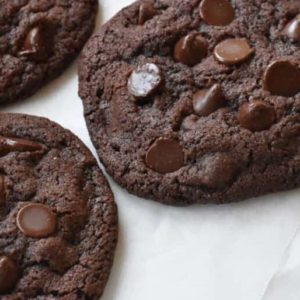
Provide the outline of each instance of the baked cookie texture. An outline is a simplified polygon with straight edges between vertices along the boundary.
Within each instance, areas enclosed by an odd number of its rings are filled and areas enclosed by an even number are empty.
[[[33,94],[48,81],[58,76],[70,63],[81,49],[91,34],[94,28],[98,5],[98,0],[0,0],[0,104],[13,101],[30,96]]]
[[[121,11],[106,24],[91,39],[83,50],[79,67],[80,85],[79,93],[84,103],[85,117],[92,139],[109,174],[121,185],[134,194],[172,205],[187,205],[195,203],[225,203],[294,188],[300,186],[300,31],[300,2],[296,0],[277,1],[273,0],[210,0],[158,0],[136,2]]]
[[[0,282],[0,300],[41,299],[45,300],[98,299],[102,295],[112,264],[117,238],[117,210],[112,193],[93,156],[78,138],[60,126],[46,119],[33,116],[1,113],[0,118]]]

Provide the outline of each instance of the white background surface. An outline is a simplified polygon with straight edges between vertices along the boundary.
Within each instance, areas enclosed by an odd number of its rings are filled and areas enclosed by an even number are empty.
[[[187,208],[178,208],[168,207],[130,195],[110,180],[119,207],[120,229],[119,243],[111,276],[102,300],[254,300],[300,300],[300,234],[296,234],[300,224],[300,190],[263,197],[237,204],[220,206],[195,206]],[[76,134],[94,151],[88,135],[83,117],[82,105],[77,93],[76,61],[61,77],[48,85],[34,96],[22,102],[6,107],[5,111],[33,114],[47,117],[70,129]],[[116,13],[119,9],[132,2],[131,0],[101,0],[98,26]]]

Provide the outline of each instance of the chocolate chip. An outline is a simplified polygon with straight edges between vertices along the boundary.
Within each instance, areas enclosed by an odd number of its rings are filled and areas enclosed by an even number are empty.
[[[284,96],[288,97],[293,96],[300,91],[300,69],[295,65],[289,61],[275,61],[270,64],[267,68],[264,74],[263,82],[264,86],[264,89],[270,92],[275,95]]]
[[[1,155],[5,155],[11,152],[23,152],[30,151],[28,152],[38,151],[42,150],[44,148],[43,145],[27,140],[15,138],[1,137],[0,138],[0,153]]]
[[[300,14],[295,17],[297,18],[295,18],[287,24],[284,30],[284,32],[292,41],[296,42],[300,42]]]
[[[275,121],[276,116],[275,109],[271,105],[259,100],[248,103],[244,103],[240,108],[238,114],[238,119],[241,127],[245,128],[253,132],[266,130],[270,128]]]
[[[139,10],[138,24],[141,25],[142,25],[147,21],[151,19],[158,13],[156,9],[153,4],[148,2],[145,2],[140,5]]]
[[[189,66],[193,66],[201,62],[202,59],[207,56],[208,48],[208,44],[205,38],[202,37],[200,33],[193,32],[184,37],[181,38],[177,43],[175,47],[174,53],[174,57],[175,61],[180,62]]]
[[[165,174],[174,172],[181,168],[184,164],[184,154],[183,149],[179,142],[173,139],[167,138],[158,138],[154,143],[149,149],[146,156],[146,163],[150,168],[159,173]]]
[[[200,116],[207,116],[222,107],[225,106],[225,99],[223,95],[222,88],[219,84],[215,84],[209,89],[204,89],[197,92],[193,97],[193,107],[196,114]]]
[[[228,0],[202,0],[199,7],[200,15],[203,20],[208,24],[211,25],[220,26],[224,26],[228,25],[233,21],[235,16],[235,12],[231,4]]]
[[[129,78],[128,83],[128,89],[131,94],[137,98],[144,98],[149,96],[155,92],[158,89],[162,82],[162,78],[160,69],[157,65],[150,63],[141,66],[132,72]]]
[[[55,231],[56,223],[56,216],[48,206],[36,203],[32,203],[25,206],[18,212],[17,219],[17,225],[20,230],[27,236],[35,238],[41,238],[46,237],[50,235]]]
[[[0,259],[0,293],[3,294],[8,292],[12,289],[13,289],[17,281],[18,277],[18,269],[14,261],[8,257],[6,256],[1,256]]]
[[[234,177],[237,172],[239,168],[239,163],[235,157],[225,153],[216,153],[214,154],[210,154],[203,157],[200,163],[200,167],[198,172],[198,178],[194,178],[194,183],[198,185],[206,187],[212,189],[220,189],[225,187],[233,181]]]
[[[38,61],[42,61],[47,60],[52,53],[53,49],[54,28],[49,22],[45,22],[35,26],[35,27],[31,28],[27,34],[20,53],[21,56],[25,56],[33,60]]]
[[[252,54],[253,53],[253,49],[251,49],[247,40],[243,38],[237,38],[235,39],[227,39],[218,44],[215,48],[214,51],[215,58],[220,62],[227,65],[232,65],[241,63],[248,59]]]
[[[4,176],[0,176],[0,206],[4,205],[6,201],[6,196],[5,183]]]

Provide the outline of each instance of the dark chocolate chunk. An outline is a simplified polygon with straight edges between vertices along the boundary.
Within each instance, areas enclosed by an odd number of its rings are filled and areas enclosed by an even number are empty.
[[[17,224],[20,230],[27,236],[35,238],[39,238],[46,237],[50,235],[55,231],[56,225],[56,217],[50,208],[46,206],[41,204],[33,203],[34,204],[29,204],[25,206],[18,212],[17,219]]]
[[[257,131],[267,130],[274,124],[276,116],[275,110],[272,106],[267,103],[260,100],[257,100],[249,103],[245,103],[239,108],[238,116],[239,122],[242,127],[254,132]]]
[[[17,282],[18,278],[18,269],[14,261],[8,257],[6,256],[0,256],[0,294],[5,294],[12,290]]]
[[[273,61],[267,68],[264,74],[263,82],[265,90],[269,91],[271,94],[276,95],[285,96],[287,97],[296,95],[300,90],[300,68],[296,66],[296,65],[289,61]]]
[[[19,55],[26,56],[30,59],[38,61],[44,61],[48,59],[51,55],[53,50],[53,43],[55,31],[53,25],[47,21],[43,23],[39,24],[34,27],[30,29],[26,36],[23,46]]]
[[[200,15],[203,20],[208,24],[211,25],[220,26],[224,26],[228,25],[233,21],[235,16],[235,12],[231,4],[228,0],[202,0],[199,7]]]
[[[184,154],[183,149],[179,142],[173,139],[167,138],[160,138],[155,141],[153,145],[148,149],[146,157],[146,163],[149,167],[155,171],[163,174],[170,173],[174,172],[180,169],[184,164]]]
[[[225,99],[223,95],[222,88],[219,84],[214,84],[211,88],[198,91],[193,97],[193,105],[195,113],[200,116],[207,116],[222,107],[225,106]]]
[[[162,82],[162,77],[160,69],[157,65],[151,63],[147,63],[147,64],[140,66],[135,70],[131,74],[128,80],[128,89],[130,93],[138,99],[147,97],[154,93],[158,89]]]
[[[158,12],[152,3],[148,2],[144,2],[140,4],[139,11],[138,24],[141,25],[142,25],[147,21],[153,18]]]
[[[40,151],[46,148],[42,145],[42,144],[23,139],[16,138],[12,138],[0,136],[0,155],[4,155],[10,152],[24,152],[28,151],[29,152]]]
[[[208,44],[205,38],[202,37],[200,33],[193,32],[184,37],[181,38],[177,43],[174,50],[174,57],[175,61],[180,62],[187,65],[192,66],[196,65],[196,64],[201,62],[201,60],[207,56],[208,48]]]
[[[215,57],[218,61],[227,65],[232,65],[241,63],[248,59],[253,53],[253,49],[251,49],[247,40],[243,38],[239,38],[237,39],[227,39],[223,41],[216,46],[214,50],[214,53]]]
[[[292,20],[287,24],[284,30],[284,32],[291,40],[296,42],[300,42],[300,14],[299,14]]]

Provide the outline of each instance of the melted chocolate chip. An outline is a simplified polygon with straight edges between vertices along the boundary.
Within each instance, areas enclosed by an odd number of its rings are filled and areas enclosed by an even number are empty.
[[[275,109],[271,105],[259,100],[248,103],[244,103],[240,108],[238,114],[238,119],[241,127],[245,128],[253,132],[266,130],[270,128],[275,121],[276,116]]]
[[[0,256],[0,293],[3,294],[8,292],[12,289],[13,289],[16,283],[17,283],[18,275],[18,269],[14,261],[8,257],[6,256]]]
[[[228,25],[233,21],[235,16],[235,12],[231,4],[228,0],[202,0],[199,7],[200,16],[207,24],[211,25],[220,26],[224,26]]]
[[[207,56],[208,48],[208,44],[205,38],[202,37],[201,34],[193,32],[182,38],[178,41],[175,47],[174,53],[174,57],[175,61],[180,62],[189,66],[193,66],[201,62],[202,59]]]
[[[149,96],[155,92],[158,89],[162,82],[162,78],[160,69],[157,65],[150,63],[141,66],[132,72],[128,80],[128,89],[131,94],[137,98],[144,98]]]
[[[225,99],[223,95],[222,88],[219,84],[215,84],[209,89],[204,89],[197,92],[193,97],[193,107],[196,114],[200,116],[207,116],[222,107],[225,106]]]
[[[263,82],[264,86],[264,89],[270,92],[275,95],[284,96],[288,97],[296,95],[300,90],[300,69],[295,65],[289,61],[275,61],[270,64],[267,68],[264,74]]]
[[[53,49],[53,45],[54,31],[53,26],[49,22],[45,22],[35,26],[35,27],[31,28],[27,34],[20,53],[21,56],[25,56],[32,60],[39,61],[43,61],[47,60],[52,53]]]
[[[152,3],[147,2],[140,4],[139,11],[138,24],[141,25],[142,25],[147,21],[151,19],[158,13],[156,9]]]
[[[158,138],[155,142],[149,149],[146,155],[146,163],[148,167],[159,173],[165,174],[174,172],[180,169],[184,164],[184,154],[182,146],[176,140],[168,138]]]
[[[41,238],[46,237],[50,235],[55,231],[56,225],[56,216],[48,206],[40,204],[33,203],[25,206],[18,212],[17,219],[17,225],[20,230],[27,236],[35,238]]]
[[[284,32],[292,41],[296,42],[300,42],[300,13],[299,15],[287,24],[284,30]]]
[[[203,158],[200,163],[200,169],[198,173],[199,177],[194,179],[194,183],[198,185],[206,187],[212,189],[221,189],[227,186],[233,181],[235,175],[238,170],[239,163],[237,161],[234,157],[228,154],[224,153],[217,153],[215,154],[211,154],[204,157]]]
[[[11,152],[24,152],[28,151],[30,152],[43,150],[41,149],[45,148],[41,144],[22,139],[14,138],[0,137],[0,155],[5,155]]]
[[[4,176],[0,176],[0,206],[4,205],[6,201],[6,196],[5,183]]]
[[[215,57],[218,61],[227,65],[232,65],[241,63],[248,59],[252,54],[253,53],[253,49],[251,49],[247,40],[243,38],[239,39],[238,38],[236,39],[227,39],[223,41],[216,46],[214,50],[214,53]]]

